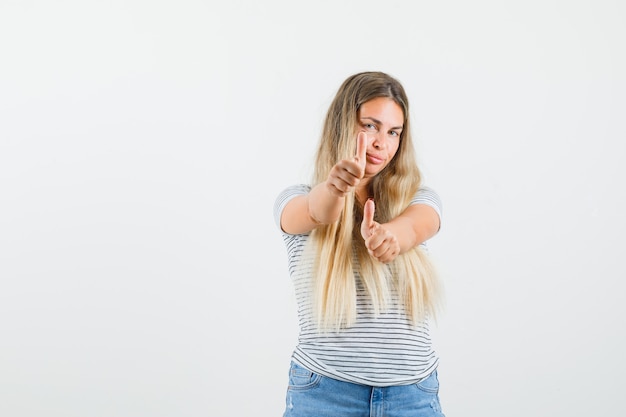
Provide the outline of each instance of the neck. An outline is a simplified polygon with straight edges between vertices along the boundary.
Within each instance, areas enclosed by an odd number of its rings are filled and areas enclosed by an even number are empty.
[[[356,188],[355,193],[357,199],[363,206],[367,200],[370,196],[368,194],[368,183],[369,182],[364,179],[363,179]]]

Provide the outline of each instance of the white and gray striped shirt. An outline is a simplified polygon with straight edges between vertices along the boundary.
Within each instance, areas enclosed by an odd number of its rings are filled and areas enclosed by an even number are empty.
[[[393,294],[387,310],[375,315],[368,295],[357,277],[357,320],[352,326],[335,333],[317,333],[312,311],[310,286],[314,261],[313,254],[303,250],[308,238],[308,234],[293,235],[282,232],[288,255],[288,267],[295,289],[300,332],[298,342],[292,357],[295,362],[313,372],[339,380],[373,386],[405,385],[415,383],[429,376],[438,366],[438,358],[432,346],[427,320],[415,326],[406,314],[398,294]],[[279,229],[281,213],[289,200],[310,191],[310,185],[295,185],[284,190],[277,198],[274,208],[274,216]],[[435,209],[441,219],[441,201],[436,192],[429,188],[421,188],[410,204],[426,204]],[[358,262],[353,262],[356,275],[358,273]]]

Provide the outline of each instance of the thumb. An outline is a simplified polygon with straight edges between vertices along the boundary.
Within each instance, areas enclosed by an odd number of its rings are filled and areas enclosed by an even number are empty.
[[[362,225],[367,231],[371,230],[374,226],[374,221],[375,205],[374,200],[370,198],[366,202],[364,206],[363,219]]]
[[[361,167],[365,167],[366,161],[367,140],[368,140],[367,136],[365,132],[360,132],[357,138],[357,144],[356,153],[355,157],[357,162]]]

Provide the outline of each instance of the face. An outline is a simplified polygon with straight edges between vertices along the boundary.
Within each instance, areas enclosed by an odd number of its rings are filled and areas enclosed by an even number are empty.
[[[400,142],[400,138],[403,128],[404,115],[402,109],[396,102],[389,98],[385,97],[379,97],[366,102],[361,105],[358,114],[359,132],[364,132],[368,135],[367,158],[365,173],[365,178],[370,178],[374,176],[384,169],[391,161],[397,152]]]

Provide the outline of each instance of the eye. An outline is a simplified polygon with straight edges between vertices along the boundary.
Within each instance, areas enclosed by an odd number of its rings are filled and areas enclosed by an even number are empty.
[[[400,135],[400,133],[396,131],[390,131],[390,135],[395,137],[399,137]]]
[[[369,130],[375,130],[376,128],[376,126],[370,123],[367,123],[363,124],[364,127]]]

